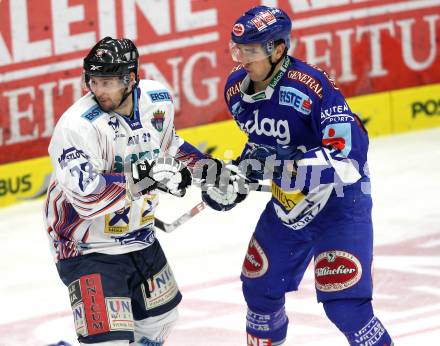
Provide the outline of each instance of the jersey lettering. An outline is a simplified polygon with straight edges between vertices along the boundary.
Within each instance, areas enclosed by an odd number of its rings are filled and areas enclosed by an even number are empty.
[[[278,144],[289,144],[291,139],[290,134],[289,125],[287,120],[277,120],[270,118],[264,118],[259,119],[259,111],[258,109],[253,112],[254,116],[254,120],[248,120],[244,125],[244,129],[250,134],[255,132],[258,135],[262,135],[276,138]]]

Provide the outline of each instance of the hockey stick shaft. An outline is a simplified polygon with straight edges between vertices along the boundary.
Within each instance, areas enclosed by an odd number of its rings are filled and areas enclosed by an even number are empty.
[[[172,232],[178,227],[199,213],[206,208],[206,204],[202,201],[197,204],[187,212],[182,215],[176,219],[176,220],[171,223],[166,223],[161,220],[157,218],[155,218],[154,222],[154,226],[159,229],[167,233],[171,233]]]
[[[197,204],[187,212],[179,217],[174,221],[170,223],[166,223],[158,218],[155,218],[154,225],[157,228],[167,233],[171,233],[178,227],[202,211],[206,208],[206,203],[202,201]],[[266,185],[257,183],[254,183],[253,186],[251,184],[251,191],[271,192],[271,186]]]

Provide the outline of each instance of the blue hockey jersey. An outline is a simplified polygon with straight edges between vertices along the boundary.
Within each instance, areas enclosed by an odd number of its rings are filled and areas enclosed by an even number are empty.
[[[247,93],[252,82],[241,64],[232,70],[225,87],[225,99],[232,116],[243,131],[247,134],[248,140],[241,157],[246,159],[248,152],[260,147],[273,148],[273,153],[280,146],[300,149],[304,154],[295,164],[296,169],[290,174],[285,162],[283,169],[283,176],[272,179],[272,203],[278,218],[288,227],[295,230],[300,229],[310,223],[327,204],[336,202],[336,198],[349,198],[346,192],[356,190],[369,194],[369,182],[367,162],[368,135],[358,116],[351,111],[343,95],[329,76],[317,66],[313,66],[293,57],[285,56],[280,69],[274,76],[265,90],[251,94]],[[366,196],[366,203],[371,203],[370,196]],[[345,213],[343,209],[337,212]]]

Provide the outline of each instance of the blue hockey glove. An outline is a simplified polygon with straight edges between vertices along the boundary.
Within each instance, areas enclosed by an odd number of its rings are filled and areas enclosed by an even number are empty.
[[[214,160],[216,167],[215,166],[216,172],[215,182],[212,184],[202,184],[202,200],[211,208],[218,211],[226,211],[231,209],[246,198],[249,192],[249,185],[250,181],[241,173],[236,165],[230,164],[226,165],[219,160]]]
[[[143,195],[157,189],[167,192],[173,195],[181,197],[185,195],[187,188],[192,184],[192,176],[190,170],[182,163],[176,160],[172,157],[160,157],[154,160],[143,160],[133,163],[132,168],[133,180],[139,191]]]
[[[259,164],[259,169],[249,165],[246,170],[246,178],[259,180],[266,179],[277,179],[282,177],[285,161],[296,161],[301,159],[303,155],[303,151],[296,146],[292,145],[278,145],[275,147],[267,145],[257,145],[253,143],[248,143],[249,148],[244,153],[242,156],[241,161],[245,160],[256,160]]]

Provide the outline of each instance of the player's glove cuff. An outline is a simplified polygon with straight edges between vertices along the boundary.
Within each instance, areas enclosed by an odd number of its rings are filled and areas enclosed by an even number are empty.
[[[207,205],[216,210],[221,211],[226,211],[231,209],[246,198],[249,192],[249,180],[242,175],[237,166],[233,165],[226,165],[220,161],[222,169],[219,170],[214,184],[208,184],[202,185],[202,199]]]

